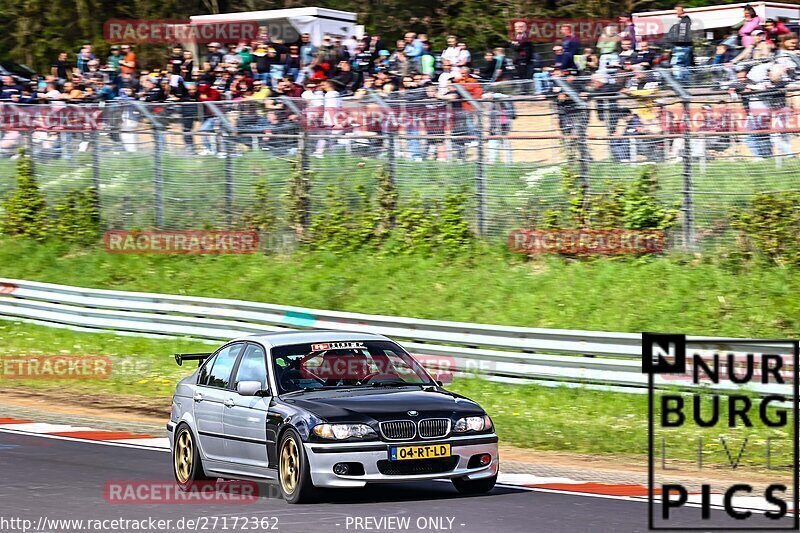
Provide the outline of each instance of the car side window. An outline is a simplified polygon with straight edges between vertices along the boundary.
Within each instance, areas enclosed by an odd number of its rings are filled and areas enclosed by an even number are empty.
[[[243,347],[243,343],[236,343],[225,348],[218,353],[213,363],[213,365],[209,373],[206,385],[210,387],[221,388],[227,388],[230,382],[231,374],[238,356]]]
[[[238,387],[239,382],[246,381],[258,381],[261,385],[261,390],[267,390],[267,374],[264,349],[259,345],[250,343],[247,347],[240,362],[235,379],[234,388]]]
[[[211,369],[216,359],[216,354],[208,360],[203,365],[200,369],[198,376],[198,381],[197,381],[199,385],[208,385],[208,377]]]

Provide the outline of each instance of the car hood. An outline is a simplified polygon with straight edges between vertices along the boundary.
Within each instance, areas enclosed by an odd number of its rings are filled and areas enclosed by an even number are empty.
[[[446,418],[484,414],[483,409],[476,403],[459,395],[440,389],[429,389],[407,388],[392,389],[378,388],[380,389],[311,391],[289,395],[281,400],[294,407],[304,409],[329,422],[351,421],[379,421],[410,418],[409,411],[414,411],[418,413],[415,418],[446,417]]]

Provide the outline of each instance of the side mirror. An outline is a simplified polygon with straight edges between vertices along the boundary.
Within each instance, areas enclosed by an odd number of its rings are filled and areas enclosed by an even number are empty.
[[[436,383],[439,387],[443,387],[443,382],[441,380],[437,380],[435,381]]]
[[[260,382],[256,381],[242,381],[237,384],[237,393],[242,396],[257,396],[263,390]]]

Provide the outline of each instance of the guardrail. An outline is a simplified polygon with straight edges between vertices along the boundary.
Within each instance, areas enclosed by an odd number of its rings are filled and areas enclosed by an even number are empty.
[[[212,341],[221,341],[245,335],[293,329],[324,329],[379,333],[400,341],[412,353],[428,356],[438,356],[454,362],[459,372],[476,372],[496,379],[537,380],[552,383],[579,383],[639,390],[647,386],[646,375],[641,373],[641,334],[531,328],[429,320],[323,310],[226,299],[93,289],[21,280],[0,278],[0,319],[21,320],[76,329],[140,335],[183,336]],[[713,340],[702,349],[730,351],[736,353],[764,353],[774,350],[774,346],[753,343],[733,346]],[[769,386],[754,386],[754,392],[776,392]]]

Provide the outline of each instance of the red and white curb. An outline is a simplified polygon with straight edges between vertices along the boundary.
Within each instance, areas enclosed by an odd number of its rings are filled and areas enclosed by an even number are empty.
[[[88,427],[63,424],[42,423],[24,419],[0,418],[0,432],[21,434],[66,440],[83,441],[114,445],[138,447],[168,451],[170,447],[168,437],[155,437],[150,435],[119,431],[100,430]]]
[[[37,422],[31,420],[0,417],[0,432],[4,433],[43,437],[47,438],[144,449],[166,452],[170,451],[169,438],[121,431],[100,430],[89,427]],[[506,473],[501,471],[498,477],[498,484],[505,487],[541,492],[547,492],[645,502],[648,496],[648,488],[644,485],[578,481],[564,477],[550,477],[516,473]],[[770,504],[763,497],[733,497],[734,508],[756,511],[774,510],[774,505]],[[711,505],[716,508],[723,508],[723,494],[711,494]],[[689,494],[688,506],[699,506],[701,502],[701,494]]]

